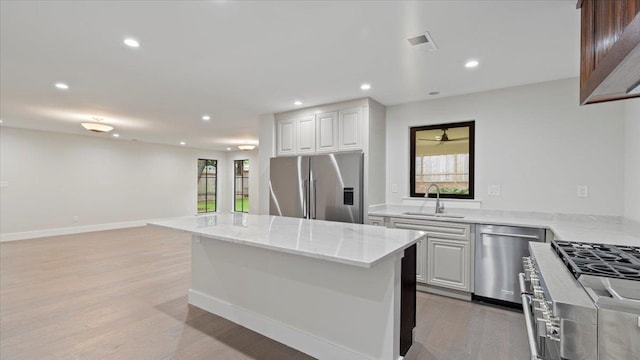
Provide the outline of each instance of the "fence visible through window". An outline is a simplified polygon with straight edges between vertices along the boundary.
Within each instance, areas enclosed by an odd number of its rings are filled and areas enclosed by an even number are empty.
[[[198,169],[197,182],[198,186],[197,199],[197,208],[198,213],[202,213],[215,212],[217,209],[217,161],[210,159],[198,159]]]
[[[249,162],[248,158],[243,160],[234,160],[234,211],[239,212],[249,212]]]

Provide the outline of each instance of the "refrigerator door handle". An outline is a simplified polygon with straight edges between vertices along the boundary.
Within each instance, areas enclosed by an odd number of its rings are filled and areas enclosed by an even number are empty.
[[[303,182],[303,208],[302,210],[304,219],[309,218],[308,213],[308,203],[309,187],[308,180],[305,179]]]
[[[312,180],[312,196],[313,200],[312,207],[309,208],[314,210],[311,216],[311,211],[310,209],[310,214],[312,219],[316,219],[316,212],[317,214],[316,208],[317,204],[316,199],[317,190],[316,192],[317,186],[317,180]]]

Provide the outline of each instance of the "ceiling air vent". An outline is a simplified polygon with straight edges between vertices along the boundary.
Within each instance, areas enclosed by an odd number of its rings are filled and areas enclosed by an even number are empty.
[[[409,43],[414,47],[422,49],[428,51],[434,51],[438,50],[438,49],[431,36],[428,31],[423,34],[408,39]]]

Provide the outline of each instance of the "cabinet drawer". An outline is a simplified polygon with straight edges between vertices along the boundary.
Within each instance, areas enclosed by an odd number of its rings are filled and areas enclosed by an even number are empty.
[[[384,217],[370,216],[368,216],[368,220],[370,225],[381,226],[385,226],[385,224]]]
[[[398,218],[391,218],[390,221],[391,227],[424,231],[430,234],[437,235],[444,235],[455,238],[470,240],[471,238],[471,224],[454,223],[437,221],[421,220]]]

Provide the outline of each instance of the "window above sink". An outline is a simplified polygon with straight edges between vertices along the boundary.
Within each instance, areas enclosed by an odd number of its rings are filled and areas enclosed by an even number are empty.
[[[427,188],[434,183],[440,187],[440,198],[474,199],[474,154],[475,132],[475,121],[429,125],[410,128],[410,197],[424,197]],[[435,197],[436,193],[429,193],[428,197]]]

